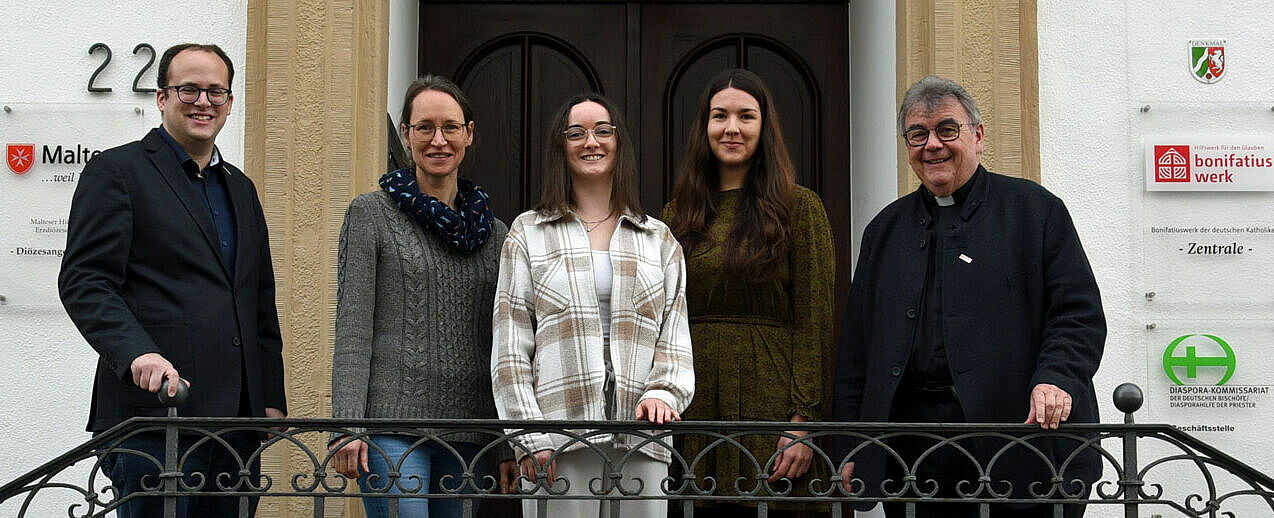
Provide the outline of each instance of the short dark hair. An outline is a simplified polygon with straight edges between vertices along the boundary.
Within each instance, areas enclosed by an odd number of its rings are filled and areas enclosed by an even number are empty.
[[[565,130],[568,124],[570,112],[574,106],[587,102],[597,103],[607,110],[610,123],[616,128],[615,167],[612,176],[610,207],[619,214],[628,213],[645,222],[646,214],[640,203],[636,186],[637,176],[636,151],[624,116],[616,104],[606,97],[597,93],[584,93],[569,98],[555,113],[549,124],[546,139],[544,160],[541,173],[541,196],[534,210],[542,214],[560,214],[572,209],[575,203],[571,177],[567,161]]]
[[[449,79],[441,75],[433,74],[426,74],[412,82],[407,89],[403,103],[401,115],[400,124],[405,125],[411,124],[412,106],[414,100],[417,96],[426,91],[438,91],[448,94],[461,106],[465,124],[473,121],[472,107],[470,101],[460,87]]]
[[[225,63],[228,73],[226,88],[230,88],[233,82],[234,72],[233,64],[227,54],[218,45],[212,44],[183,43],[168,48],[163,54],[160,60],[157,72],[157,82],[158,86],[161,90],[169,86],[168,81],[168,69],[173,58],[178,54],[187,50],[195,50],[214,53]]]
[[[968,122],[975,125],[982,123],[980,111],[975,100],[963,87],[951,80],[935,76],[926,76],[911,86],[906,92],[900,105],[897,120],[898,130],[900,135],[904,134],[906,130],[904,126],[907,114],[914,108],[918,106],[923,106],[928,110],[932,110],[949,99],[955,99],[961,104],[970,118]]]

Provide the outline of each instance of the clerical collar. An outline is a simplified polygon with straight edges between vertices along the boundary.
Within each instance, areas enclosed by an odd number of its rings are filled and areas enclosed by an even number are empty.
[[[969,195],[974,185],[978,181],[980,176],[980,171],[975,171],[968,181],[949,196],[937,196],[922,185],[923,197],[927,204],[934,204],[939,207],[946,207],[962,205]]]

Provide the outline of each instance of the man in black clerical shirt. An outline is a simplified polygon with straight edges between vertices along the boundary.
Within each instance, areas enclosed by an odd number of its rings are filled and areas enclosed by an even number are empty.
[[[897,120],[910,163],[922,186],[882,210],[864,232],[843,326],[835,387],[834,410],[838,420],[951,423],[1033,423],[1054,430],[1063,422],[1097,422],[1098,411],[1092,379],[1099,365],[1105,338],[1105,321],[1098,288],[1070,217],[1062,201],[1034,182],[991,173],[980,165],[985,130],[975,101],[961,86],[944,78],[926,77],[907,90]],[[1049,463],[1058,468],[1080,443],[1057,438],[1032,442],[1050,461],[1019,447],[1010,449],[991,466],[990,459],[1004,443],[987,440],[963,441],[977,462],[950,445],[933,450],[914,473],[908,473],[913,462],[937,441],[912,437],[889,441],[888,445],[903,457],[906,467],[874,447],[861,448],[841,472],[862,479],[868,495],[878,494],[883,479],[889,491],[902,490],[904,475],[915,475],[919,492],[938,491],[937,497],[957,497],[981,490],[980,497],[990,497],[988,489],[1004,492],[1011,482],[1013,498],[1032,498],[1031,482],[1037,493],[1084,495],[1101,471],[1096,451],[1083,451],[1065,467],[1064,484],[1053,485]],[[976,516],[977,506],[928,504],[918,506],[918,516]],[[1051,505],[992,506],[992,516],[1053,516]],[[990,469],[991,486],[980,486],[978,466]],[[902,505],[885,505],[887,516],[902,516]],[[1066,506],[1066,516],[1082,516],[1083,506]],[[1085,481],[1084,488],[1068,484],[1076,479]],[[909,487],[905,496],[920,496]]]

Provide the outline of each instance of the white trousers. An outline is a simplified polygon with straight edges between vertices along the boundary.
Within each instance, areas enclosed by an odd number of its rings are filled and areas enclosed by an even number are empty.
[[[667,514],[667,500],[614,501],[549,499],[547,514],[537,518],[611,518],[610,505],[619,505],[621,518],[665,518]],[[556,458],[556,476],[569,481],[568,495],[593,495],[590,484],[600,490],[610,479],[605,471],[604,460],[593,450],[585,449],[565,453]],[[619,469],[623,475],[621,485],[627,491],[636,491],[638,485],[637,478],[641,481],[641,496],[665,494],[661,488],[664,478],[668,476],[668,465],[635,451]],[[524,518],[536,518],[538,500],[524,499],[522,505]],[[627,451],[605,446],[598,447],[617,465]],[[621,495],[618,489],[614,487],[608,495]],[[524,482],[524,488],[534,487]],[[561,482],[554,490],[561,490]]]

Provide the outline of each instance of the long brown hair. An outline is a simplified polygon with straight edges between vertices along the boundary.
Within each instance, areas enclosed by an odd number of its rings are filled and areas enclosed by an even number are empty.
[[[715,195],[720,187],[719,161],[709,145],[706,130],[712,97],[723,89],[734,88],[750,94],[758,103],[762,117],[762,126],[758,146],[750,160],[736,219],[729,235],[729,244],[725,247],[725,268],[748,279],[765,280],[771,278],[787,255],[790,235],[789,218],[795,183],[795,171],[786,148],[771,93],[759,76],[745,69],[726,70],[714,77],[700,99],[697,117],[691,129],[685,161],[671,197],[672,231],[689,255],[711,247],[713,242],[708,230],[718,214]]]
[[[635,185],[637,173],[635,151],[625,119],[614,103],[600,94],[587,93],[571,97],[556,111],[547,132],[541,182],[541,197],[534,211],[547,214],[568,212],[574,204],[572,181],[566,158],[566,138],[563,134],[568,124],[570,111],[574,106],[586,102],[595,102],[607,110],[611,124],[615,126],[617,137],[615,152],[615,169],[612,174],[612,184],[610,204],[612,210],[621,213],[627,212],[644,221],[645,213],[640,204]]]

